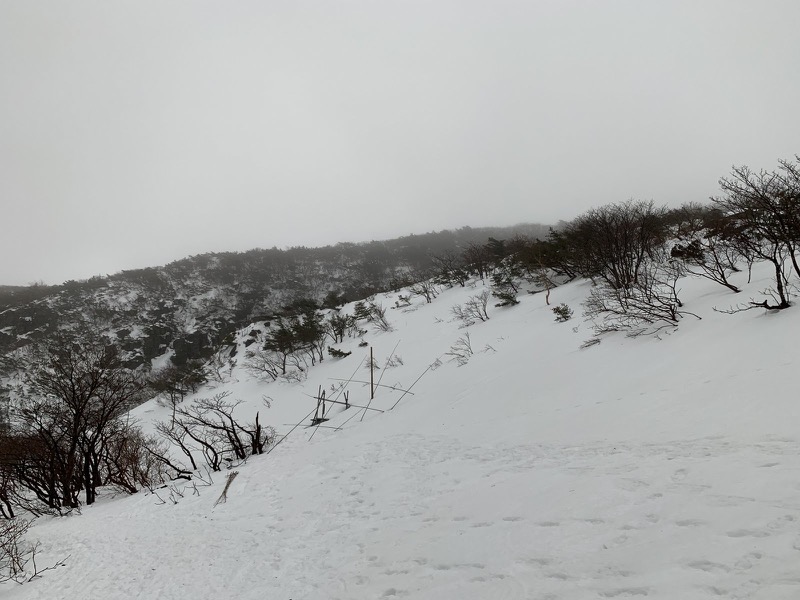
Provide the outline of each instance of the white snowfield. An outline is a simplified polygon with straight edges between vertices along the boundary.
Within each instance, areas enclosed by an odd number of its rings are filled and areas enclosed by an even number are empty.
[[[29,535],[41,541],[40,565],[69,556],[67,564],[24,586],[4,585],[0,596],[11,599],[295,600],[404,598],[442,600],[577,600],[601,598],[664,600],[736,599],[787,600],[800,598],[800,400],[797,389],[800,306],[770,315],[761,308],[729,316],[711,310],[759,297],[771,274],[766,268],[734,278],[746,290],[736,295],[706,280],[683,279],[681,299],[701,320],[687,316],[674,334],[631,339],[617,333],[584,350],[579,346],[592,335],[579,306],[591,284],[578,281],[552,290],[551,305],[567,302],[576,312],[568,323],[557,323],[542,294],[521,296],[516,308],[490,308],[490,321],[460,330],[449,309],[484,288],[451,289],[429,304],[417,296],[411,308],[386,311],[396,331],[366,335],[381,367],[395,345],[404,364],[386,369],[381,384],[407,388],[440,356],[444,364],[426,373],[393,411],[352,417],[341,429],[298,429],[268,456],[254,457],[239,468],[225,503],[214,506],[225,484],[226,473],[213,473],[213,485],[188,487],[177,503],[145,493],[105,500],[72,517],[40,520]],[[350,377],[369,350],[351,339],[338,347],[354,354],[312,368],[305,384],[258,383],[239,366],[232,382],[200,395],[227,389],[248,402],[243,417],[261,407],[261,416],[282,434],[314,408],[317,389]],[[475,354],[461,368],[442,355],[467,331]],[[371,406],[386,410],[402,393],[381,387]],[[143,421],[166,417],[167,409],[150,402],[136,411]],[[358,410],[336,406],[326,426],[340,426]],[[364,405],[370,397],[364,384],[351,384],[350,402]],[[274,399],[269,410],[260,405],[264,394]],[[385,306],[393,306],[395,296],[379,297]],[[355,379],[370,377],[362,364]]]

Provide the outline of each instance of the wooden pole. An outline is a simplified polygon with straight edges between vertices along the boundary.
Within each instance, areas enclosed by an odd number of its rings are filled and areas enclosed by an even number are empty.
[[[370,400],[374,400],[374,366],[373,349],[370,345],[370,376],[371,396]]]
[[[432,365],[429,365],[426,369],[412,384],[405,393],[404,392],[401,396],[389,410],[393,410],[397,405],[410,391],[423,376],[430,370]]]
[[[374,386],[376,390],[378,387],[393,390],[393,391],[408,392],[404,389],[397,386],[399,385],[384,385],[376,382]],[[346,380],[338,378],[328,378],[335,381],[347,381],[353,383],[357,383],[365,385],[369,385],[369,381],[357,380]],[[313,398],[317,397],[306,394],[307,396]],[[415,395],[413,393],[409,392],[411,395]]]

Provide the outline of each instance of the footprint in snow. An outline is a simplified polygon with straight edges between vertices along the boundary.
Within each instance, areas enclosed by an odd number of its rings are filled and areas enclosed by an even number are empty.
[[[679,520],[674,523],[680,527],[695,527],[700,526],[705,524],[705,522],[701,520],[695,519],[682,519],[684,520]]]
[[[743,571],[750,569],[755,565],[755,563],[763,557],[763,554],[759,552],[751,552],[738,560],[735,565],[738,570]]]
[[[629,587],[627,588],[618,588],[618,589],[600,592],[600,596],[608,598],[626,597],[645,596],[649,596],[649,588],[641,587]]]
[[[703,559],[703,560],[690,561],[687,565],[690,568],[707,572],[729,572],[730,568],[725,565],[707,560]]]
[[[533,558],[526,558],[517,560],[518,563],[527,564],[527,565],[544,566],[550,565],[554,561],[549,558],[543,558],[535,557]]]
[[[767,537],[770,535],[769,532],[761,530],[741,529],[731,531],[727,532],[728,537],[736,538],[743,537],[753,537],[758,538]]]
[[[784,529],[787,524],[795,521],[795,517],[787,514],[779,518],[774,520],[767,525],[767,529],[774,531],[778,531]]]
[[[499,580],[506,579],[508,576],[501,574],[492,574],[487,576],[477,576],[470,579],[470,582],[478,583],[483,582],[494,580]]]
[[[687,469],[679,469],[673,473],[672,477],[672,481],[675,482],[684,481],[682,480],[686,479],[688,473]]]
[[[715,586],[709,586],[701,589],[707,590],[710,594],[717,596],[727,596],[729,593],[729,591]]]
[[[642,488],[649,487],[650,484],[642,480],[637,479],[633,478],[623,478],[617,481],[617,486],[626,491],[634,491],[638,490]]]

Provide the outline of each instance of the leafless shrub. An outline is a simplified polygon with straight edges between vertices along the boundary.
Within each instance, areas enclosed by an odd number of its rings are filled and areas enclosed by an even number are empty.
[[[192,455],[192,451],[199,451],[212,471],[220,471],[223,464],[246,460],[252,454],[262,454],[266,448],[274,439],[274,429],[261,425],[258,411],[252,424],[243,424],[233,417],[233,413],[242,401],[228,401],[229,392],[223,392],[211,398],[197,400],[192,406],[177,408],[173,424],[159,423],[158,429],[177,445],[190,459],[196,469],[196,465]]]
[[[467,327],[472,325],[477,322],[484,322],[489,320],[487,309],[489,299],[491,295],[487,289],[479,294],[470,297],[464,305],[456,305],[451,308],[451,312],[456,319],[462,322],[462,327]]]
[[[290,355],[287,359],[286,363],[287,367],[286,371],[279,376],[280,379],[287,382],[293,383],[305,381],[307,379],[308,371],[307,355]]]
[[[431,303],[437,296],[439,292],[438,286],[430,280],[424,280],[413,285],[408,289],[412,294],[424,297],[427,303]]]
[[[671,251],[671,256],[682,259],[687,273],[694,276],[705,278],[720,284],[737,294],[741,290],[729,281],[730,274],[740,270],[736,267],[737,258],[741,255],[725,237],[713,232],[701,232],[686,242],[676,244]]]
[[[36,565],[36,557],[39,546],[38,542],[33,544],[26,542],[25,537],[31,525],[32,521],[20,518],[15,518],[0,522],[0,583],[13,582],[21,584],[39,577],[46,571],[51,570],[64,565],[68,557],[60,560],[49,566],[42,568]]]
[[[727,309],[721,309],[714,306],[713,311],[726,314],[734,314],[750,310],[762,308],[771,311],[781,310],[780,304],[781,302],[780,297],[774,288],[769,287],[759,292],[771,300],[756,301],[752,296],[747,304],[741,303],[731,306]],[[783,292],[785,296],[796,295],[798,290],[795,285],[790,283],[786,283]]]
[[[246,370],[256,377],[264,381],[275,381],[281,376],[281,360],[279,356],[273,352],[261,348],[253,350],[248,350],[245,354],[244,366]]]
[[[166,458],[167,448],[165,440],[146,435],[137,427],[125,423],[124,431],[110,437],[107,447],[106,455],[103,460],[107,475],[104,484],[113,486],[122,491],[132,494],[141,489],[151,490],[180,476],[186,476],[186,471],[176,467]]]
[[[604,283],[593,289],[584,304],[585,314],[592,322],[597,334],[615,331],[625,331],[630,336],[654,333],[666,327],[675,327],[683,315],[690,314],[699,319],[700,317],[682,309],[682,304],[678,297],[677,281],[682,272],[678,263],[665,263],[647,262],[641,266],[635,283],[627,287],[614,287]]]
[[[407,307],[411,305],[411,295],[405,296],[401,294],[397,294],[399,295],[395,301],[395,309],[401,309]]]
[[[370,320],[374,327],[381,331],[388,332],[393,330],[393,328],[386,316],[386,310],[381,304],[372,304]]]
[[[290,382],[298,382],[306,380],[308,365],[308,354],[297,352],[277,352],[263,347],[246,351],[244,366],[251,374],[263,381],[271,382],[279,379]]]
[[[471,344],[470,334],[467,332],[454,343],[446,354],[446,356],[449,356],[451,361],[455,361],[460,366],[467,364],[474,353]]]
[[[215,353],[209,360],[204,369],[208,380],[217,383],[224,383],[230,379],[232,367],[231,359],[227,355],[230,348],[225,348]]]
[[[20,578],[25,579],[25,568],[34,549],[29,545],[25,543],[24,538],[32,522],[18,517],[0,522],[0,581],[15,581],[19,582]]]
[[[402,357],[396,354],[393,354],[387,359],[386,364],[386,368],[393,368],[404,364]]]

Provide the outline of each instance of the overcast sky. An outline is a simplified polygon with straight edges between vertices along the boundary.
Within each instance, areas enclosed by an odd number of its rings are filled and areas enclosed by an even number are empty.
[[[567,220],[592,206],[636,197],[670,205],[707,199],[734,163],[769,169],[800,152],[800,3],[795,0],[588,1],[419,0],[128,0],[0,0],[0,283],[58,282],[159,264],[200,252],[372,240],[446,228]]]

